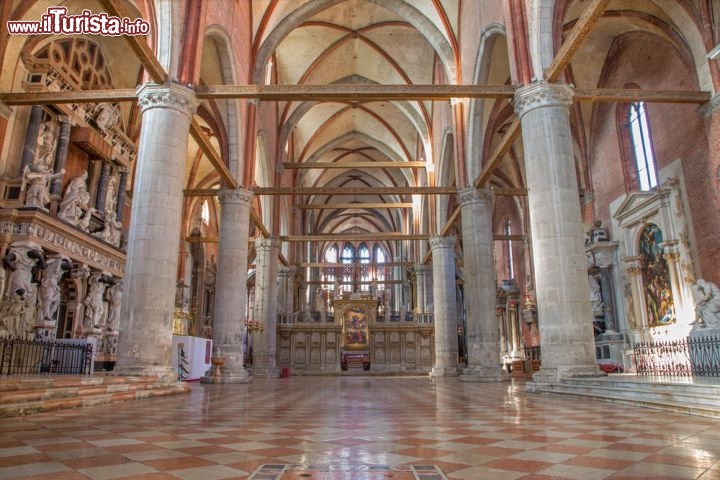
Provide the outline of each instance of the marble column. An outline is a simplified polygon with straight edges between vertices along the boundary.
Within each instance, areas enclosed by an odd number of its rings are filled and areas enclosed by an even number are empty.
[[[416,303],[414,311],[418,314],[422,314],[425,313],[426,304],[425,301],[425,293],[424,289],[425,277],[427,270],[425,266],[421,264],[416,264],[413,268],[415,276]]]
[[[492,199],[490,189],[477,189],[473,187],[467,187],[459,190],[457,198],[460,205],[462,222],[463,256],[467,351],[468,364],[461,374],[460,381],[497,381],[505,379],[501,366],[499,347],[499,327],[495,314],[496,290],[494,264],[494,244],[492,228]]]
[[[109,179],[111,172],[111,165],[107,162],[102,160],[102,166],[96,194],[95,203],[95,209],[100,212],[103,212],[105,208],[105,201],[107,193],[107,187]]]
[[[21,160],[19,168],[19,174],[22,175],[25,167],[31,165],[33,162],[38,141],[38,137],[39,129],[44,117],[44,111],[42,106],[34,105],[31,109]]]
[[[592,316],[576,170],[569,119],[569,108],[572,102],[573,91],[570,86],[538,82],[518,89],[515,95],[515,109],[521,119],[531,229],[541,345],[541,369],[533,377],[534,382],[556,382],[566,377],[600,375],[596,363],[594,338],[592,324],[588,321]]]
[[[119,170],[120,174],[119,177],[117,197],[116,208],[116,219],[118,222],[122,222],[124,216],[125,204],[126,193],[128,177],[128,169],[122,166]]]
[[[278,312],[278,314],[282,319],[282,323],[289,324],[293,323],[295,278],[297,271],[297,267],[291,267],[281,266],[279,270]]]
[[[133,200],[124,283],[126,287],[121,313],[117,366],[114,371],[120,374],[156,375],[168,381],[176,381],[177,373],[171,365],[172,332],[183,196],[183,181],[190,125],[197,103],[193,90],[176,84],[145,84],[138,89],[139,104],[142,112],[142,122],[136,171],[135,191]]]
[[[280,242],[275,238],[259,238],[255,240],[256,256],[256,271],[254,320],[263,326],[263,330],[253,334],[253,364],[252,371],[254,376],[265,378],[275,378],[279,377],[276,359],[277,302],[278,297],[277,282],[279,263],[278,257]]]
[[[68,153],[69,148],[71,128],[72,126],[67,116],[59,117],[60,126],[53,170],[55,172],[61,172],[64,168]],[[51,196],[58,199],[62,194],[62,177],[58,177],[51,180],[50,189]]]
[[[456,241],[454,237],[430,236],[430,243],[432,254],[434,305],[435,346],[435,363],[430,375],[439,377],[459,375],[459,357],[457,327],[456,283],[455,278],[455,245]]]
[[[244,366],[246,327],[245,323],[248,244],[250,213],[253,195],[250,190],[238,189],[236,190],[222,190],[219,195],[221,213],[217,265],[215,281],[214,316],[213,325],[213,357],[223,359],[220,378],[215,378],[213,366],[202,379],[205,383],[247,383],[252,379]]]

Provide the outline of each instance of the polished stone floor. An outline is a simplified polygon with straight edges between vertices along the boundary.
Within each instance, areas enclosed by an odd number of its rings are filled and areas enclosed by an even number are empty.
[[[522,381],[502,384],[462,383],[455,379],[431,379],[427,377],[352,377],[294,377],[279,379],[256,379],[249,385],[193,385],[192,393],[188,394],[0,420],[0,479],[115,479],[119,478],[208,480],[225,479],[284,480],[468,479],[472,480],[557,479],[720,479],[720,421],[606,402],[526,393]]]

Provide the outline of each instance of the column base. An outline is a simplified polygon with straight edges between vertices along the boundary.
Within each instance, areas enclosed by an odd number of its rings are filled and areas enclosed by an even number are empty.
[[[465,368],[460,375],[459,380],[463,382],[498,382],[507,381],[511,378],[506,374],[504,370],[499,367],[472,367],[470,368]]]
[[[252,376],[260,378],[280,378],[280,370],[276,367],[252,367]]]
[[[459,367],[450,367],[446,366],[444,367],[435,367],[430,371],[429,375],[432,377],[459,377],[460,373]]]
[[[116,365],[113,370],[112,374],[120,376],[151,376],[158,377],[159,380],[164,383],[178,383],[178,374],[177,370],[169,366],[134,366]]]
[[[594,377],[607,376],[595,365],[590,366],[564,367],[541,367],[539,371],[535,372],[532,376],[532,381],[528,383],[528,391],[532,391],[531,384],[543,384],[558,383],[564,379],[578,377]]]
[[[206,384],[246,384],[252,382],[252,377],[248,371],[243,368],[239,370],[231,370],[224,368],[221,370],[220,375],[215,375],[215,370],[213,366],[201,377],[200,382]]]

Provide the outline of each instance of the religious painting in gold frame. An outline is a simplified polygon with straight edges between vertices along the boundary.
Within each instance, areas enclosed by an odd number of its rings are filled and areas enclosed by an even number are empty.
[[[343,323],[343,343],[345,348],[354,349],[363,349],[368,348],[368,341],[369,337],[367,309],[359,307],[351,307],[344,310]]]

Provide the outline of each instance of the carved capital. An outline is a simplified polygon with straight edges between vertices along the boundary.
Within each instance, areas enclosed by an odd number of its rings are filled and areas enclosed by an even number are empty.
[[[255,239],[255,247],[257,251],[263,250],[265,251],[269,251],[278,249],[280,245],[280,240],[274,237],[268,238],[259,238]]]
[[[432,250],[444,248],[454,249],[456,242],[455,237],[434,235],[429,238],[429,242]]]
[[[470,205],[476,204],[490,208],[491,206],[491,193],[489,189],[478,189],[474,187],[465,187],[458,190],[457,199],[461,208]]]
[[[243,204],[250,205],[252,201],[253,197],[253,192],[249,190],[239,188],[234,190],[230,189],[221,189],[218,195],[218,198],[221,205],[232,204]]]
[[[545,82],[538,82],[517,89],[514,98],[514,107],[517,114],[521,117],[530,111],[537,108],[548,107],[560,107],[568,109],[572,103],[573,95],[573,87],[563,84],[549,84]]]
[[[668,262],[677,262],[679,259],[680,252],[679,250],[678,241],[666,241],[668,242],[663,242],[659,245],[663,248],[663,250],[665,257]]]
[[[192,117],[199,102],[196,98],[193,90],[183,86],[175,84],[165,84],[161,85],[148,83],[140,86],[137,90],[138,103],[143,113],[152,108],[162,108],[171,109],[183,114],[190,118]]]
[[[641,265],[640,256],[636,256],[634,257],[627,257],[622,260],[625,262],[626,267],[626,271],[630,276],[640,275],[642,270]]]

